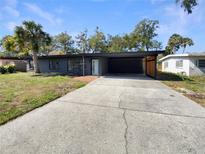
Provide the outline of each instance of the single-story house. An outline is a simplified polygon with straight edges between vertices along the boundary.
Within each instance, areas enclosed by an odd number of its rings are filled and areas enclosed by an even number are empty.
[[[183,74],[188,76],[203,75],[205,72],[205,53],[197,54],[198,53],[193,54],[195,53],[191,54],[178,54],[168,55],[160,59],[159,62],[163,63],[162,64],[162,71],[165,72],[178,73]]]
[[[0,66],[5,65],[14,64],[16,68],[17,71],[26,72],[33,69],[33,67],[32,58],[30,57],[26,57],[22,58],[18,57],[0,57]]]
[[[72,75],[94,75],[117,74],[127,73],[138,74],[145,74],[151,77],[156,78],[157,72],[157,68],[156,62],[157,64],[157,58],[158,54],[160,54],[164,52],[165,51],[152,51],[148,52],[133,52],[111,53],[86,53],[76,54],[58,55],[38,56],[40,71],[42,73],[49,73],[51,72],[67,74]]]

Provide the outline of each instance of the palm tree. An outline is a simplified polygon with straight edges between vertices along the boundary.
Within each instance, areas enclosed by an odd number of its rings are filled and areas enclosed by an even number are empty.
[[[187,37],[185,37],[185,39],[184,37],[182,41],[183,53],[184,53],[187,46],[193,46],[194,44],[193,40]]]
[[[15,29],[15,35],[17,39],[19,46],[26,47],[30,46],[33,58],[34,66],[34,72],[36,73],[40,73],[39,65],[38,64],[38,57],[37,55],[41,47],[45,46],[43,45],[48,45],[51,43],[51,39],[48,33],[44,32],[42,29],[43,27],[39,24],[37,24],[33,21],[24,21],[21,26],[17,26]]]

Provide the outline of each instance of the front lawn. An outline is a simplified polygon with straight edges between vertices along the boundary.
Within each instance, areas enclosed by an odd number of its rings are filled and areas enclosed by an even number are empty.
[[[31,73],[17,73],[13,74],[8,74],[0,75],[0,124],[2,124],[6,122],[11,119],[15,118],[33,109],[41,106],[57,98],[66,94],[67,93],[83,86],[87,83],[86,82],[80,81],[77,80],[71,77],[65,76],[36,76]]]
[[[191,77],[187,77],[175,74],[162,72],[159,72],[158,75],[158,79],[162,81],[165,84],[182,93],[186,96],[198,103],[205,107],[205,76],[199,76]]]

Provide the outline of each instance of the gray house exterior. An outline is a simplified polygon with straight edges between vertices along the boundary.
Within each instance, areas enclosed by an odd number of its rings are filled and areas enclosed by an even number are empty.
[[[154,77],[156,77],[156,59],[157,55],[164,52],[165,51],[154,51],[150,52],[141,52],[107,53],[90,53],[78,54],[58,55],[40,56],[38,57],[39,61],[40,72],[43,73],[58,73],[72,75],[93,75],[118,74],[126,73],[141,74],[145,74]]]

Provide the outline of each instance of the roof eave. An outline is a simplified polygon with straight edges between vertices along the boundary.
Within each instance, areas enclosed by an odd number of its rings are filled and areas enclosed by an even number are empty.
[[[142,52],[124,52],[108,53],[83,53],[75,54],[59,55],[53,55],[43,56],[39,56],[40,59],[55,58],[61,58],[78,57],[105,57],[109,58],[110,57],[138,57],[153,56],[157,56],[158,54],[162,54],[164,53],[163,49],[162,51],[158,51]]]

